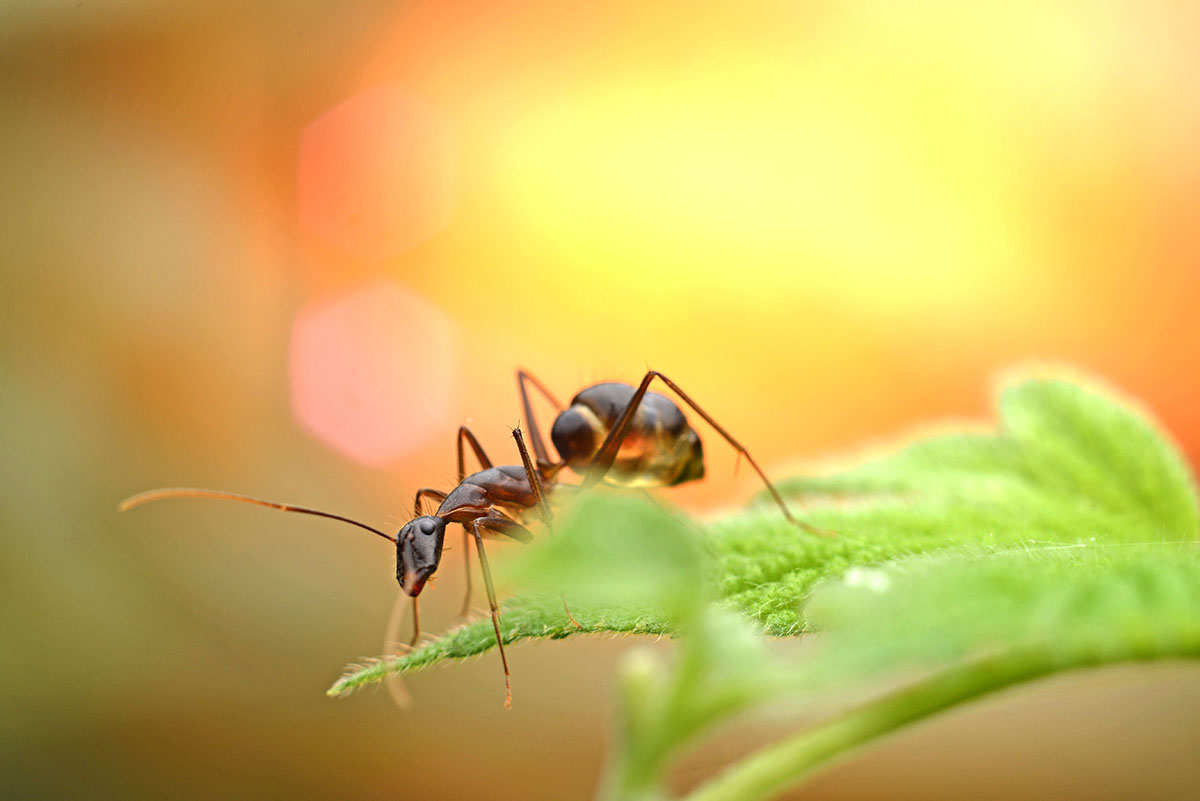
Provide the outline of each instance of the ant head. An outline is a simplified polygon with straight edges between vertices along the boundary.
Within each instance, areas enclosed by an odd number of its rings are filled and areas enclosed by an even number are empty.
[[[414,518],[402,528],[396,537],[397,557],[397,579],[404,592],[413,598],[420,593],[428,579],[437,570],[443,547],[446,523],[442,518],[428,515]]]

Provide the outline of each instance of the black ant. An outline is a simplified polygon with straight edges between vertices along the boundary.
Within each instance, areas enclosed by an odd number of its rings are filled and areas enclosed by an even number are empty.
[[[827,533],[793,517],[778,492],[746,449],[666,376],[650,370],[637,388],[621,383],[600,383],[577,393],[566,411],[535,377],[522,370],[517,373],[518,385],[537,462],[531,459],[519,428],[513,432],[523,464],[494,467],[472,431],[460,426],[457,439],[459,484],[448,493],[425,487],[415,493],[412,519],[394,536],[352,519],[319,510],[215,490],[184,488],[168,488],[148,491],[123,500],[119,508],[123,511],[148,502],[173,497],[203,497],[229,500],[324,517],[355,525],[392,542],[397,549],[396,578],[404,594],[413,599],[413,646],[420,634],[417,597],[440,564],[447,523],[460,523],[464,529],[464,546],[475,540],[505,678],[505,707],[511,706],[510,674],[501,634],[499,609],[483,542],[485,534],[501,535],[525,543],[533,538],[524,521],[535,506],[548,529],[552,523],[546,496],[557,484],[557,474],[566,466],[584,475],[582,490],[602,481],[625,487],[670,486],[704,477],[702,441],[676,405],[663,395],[646,391],[651,381],[659,377],[751,464],[788,520],[813,533]],[[563,461],[549,460],[524,384],[529,381],[559,410],[550,435]],[[468,443],[483,469],[466,476],[463,442]],[[422,503],[427,498],[440,502],[433,515],[423,514]],[[468,612],[471,588],[468,556],[466,595],[462,614]],[[567,609],[572,624],[580,627]]]

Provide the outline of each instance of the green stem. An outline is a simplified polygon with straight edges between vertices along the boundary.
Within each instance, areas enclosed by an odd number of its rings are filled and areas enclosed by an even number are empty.
[[[663,798],[662,777],[669,752],[680,745],[670,733],[680,730],[680,719],[688,712],[688,702],[695,694],[695,685],[704,676],[706,665],[704,657],[706,647],[703,630],[692,630],[689,636],[682,638],[675,668],[668,672],[666,681],[655,681],[654,673],[661,674],[665,669],[661,663],[652,667],[642,656],[627,661],[621,678],[624,731],[619,750],[598,798],[615,801],[640,801]],[[684,623],[683,627],[694,629],[694,624]]]
[[[688,795],[684,801],[761,801],[798,782],[829,761],[908,724],[967,700],[1053,672],[1056,666],[1038,655],[1023,652],[957,666],[865,704],[833,720],[766,747],[729,768]]]

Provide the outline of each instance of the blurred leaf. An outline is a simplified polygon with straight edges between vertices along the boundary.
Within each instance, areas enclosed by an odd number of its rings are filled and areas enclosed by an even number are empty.
[[[664,774],[674,755],[724,719],[770,697],[791,685],[786,674],[766,657],[761,637],[739,616],[709,608],[709,613],[698,616],[681,626],[679,648],[673,664],[665,664],[649,650],[633,651],[623,664],[619,678],[621,730],[600,797],[616,799],[660,799]]]
[[[568,589],[571,603],[590,610],[608,607],[634,615],[651,610],[677,620],[689,618],[708,597],[706,586],[708,555],[704,550],[702,533],[688,521],[637,495],[608,495],[596,493],[584,498],[569,513],[560,529],[507,565],[508,579],[532,591],[556,594]]]

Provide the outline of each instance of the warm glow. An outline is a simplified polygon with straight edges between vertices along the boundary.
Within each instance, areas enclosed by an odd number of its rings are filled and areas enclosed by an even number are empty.
[[[613,91],[530,117],[517,128],[504,164],[506,188],[516,200],[510,211],[521,225],[541,231],[541,246],[558,253],[569,252],[589,268],[641,272],[647,267],[685,293],[709,293],[716,284],[738,296],[760,298],[764,282],[786,291],[850,292],[857,301],[900,308],[917,304],[930,307],[979,299],[987,279],[1002,269],[1026,264],[1028,244],[1011,230],[1019,210],[1005,181],[1002,143],[988,130],[965,142],[950,130],[930,132],[904,122],[904,105],[872,101],[872,87],[851,80],[835,98],[823,97],[812,76],[777,71],[748,77],[749,88],[714,75],[699,74],[686,82]]]
[[[615,655],[631,638],[512,649],[516,710],[501,712],[492,657],[412,678],[418,707],[393,716],[383,694],[333,705],[320,693],[346,660],[376,655],[396,583],[387,544],[343,524],[200,500],[116,514],[118,499],[163,484],[206,486],[315,506],[394,532],[409,518],[416,489],[455,487],[455,430],[467,424],[497,465],[519,460],[510,431],[522,418],[513,371],[528,368],[562,401],[598,380],[637,381],[649,367],[665,372],[745,445],[770,476],[780,479],[939,420],[984,417],[990,376],[1031,358],[1070,362],[1145,401],[1196,468],[1200,462],[1200,9],[1197,0],[821,0],[750,2],[492,0],[217,2],[0,0],[0,426],[3,632],[5,798],[256,798],[496,800],[591,797],[611,732]],[[1147,775],[1161,798],[1195,797],[1198,686],[1167,683],[1094,696],[1089,715],[1056,682],[1043,702],[926,727],[828,775],[805,798],[978,798],[1144,798]],[[762,484],[725,442],[689,412],[705,445],[706,478],[654,494],[698,517],[745,505]],[[462,531],[455,525],[437,585],[422,595],[423,627],[439,633],[455,623],[464,584]],[[552,424],[551,403],[535,399],[543,434]]]
[[[393,86],[378,86],[354,95],[307,126],[301,140],[298,192],[301,222],[310,232],[347,255],[376,260],[396,257],[440,230],[450,216],[454,194],[456,154],[453,133],[444,120],[425,102]]]

